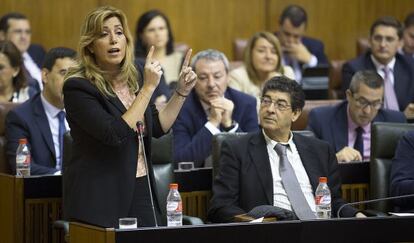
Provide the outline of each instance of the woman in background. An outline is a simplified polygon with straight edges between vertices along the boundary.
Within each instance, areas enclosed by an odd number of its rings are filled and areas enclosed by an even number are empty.
[[[275,76],[279,76],[283,75],[291,79],[294,79],[294,73],[291,67],[282,65],[282,53],[280,43],[276,36],[269,32],[258,32],[249,40],[245,50],[244,51],[244,64],[245,65],[233,70],[229,73],[230,79],[230,87],[231,87],[251,95],[257,98],[260,98],[262,87],[266,81]]]
[[[23,70],[23,60],[20,52],[17,48],[12,42],[8,41],[0,41],[0,102],[13,102],[20,103],[26,101],[37,92],[31,88],[27,84],[27,80]]]
[[[155,192],[154,177],[151,162],[151,136],[159,137],[168,132],[175,120],[187,96],[195,84],[196,75],[188,66],[191,50],[187,53],[178,82],[177,88],[164,109],[158,111],[149,99],[158,85],[162,74],[160,63],[153,59],[154,47],[150,47],[142,73],[138,73],[134,63],[133,42],[124,13],[120,10],[109,6],[96,8],[88,14],[82,27],[78,50],[79,54],[78,66],[68,71],[63,91],[65,107],[73,141],[71,161],[64,168],[63,177],[64,201],[68,203],[64,206],[65,214],[69,220],[75,220],[106,227],[117,227],[119,217],[137,217],[139,226],[155,226],[149,187]],[[142,128],[144,136],[144,143],[138,142],[137,123],[143,124]],[[160,209],[156,195],[153,193],[155,209],[159,214]],[[145,165],[145,154],[148,162],[148,169]]]
[[[161,67],[163,68],[166,84],[173,87],[179,77],[180,68],[184,57],[182,52],[174,51],[174,40],[169,21],[167,17],[161,12],[157,10],[151,10],[141,15],[137,23],[136,32],[136,57],[145,57],[146,53],[148,53],[149,47],[154,46],[155,49],[153,58],[161,63]]]

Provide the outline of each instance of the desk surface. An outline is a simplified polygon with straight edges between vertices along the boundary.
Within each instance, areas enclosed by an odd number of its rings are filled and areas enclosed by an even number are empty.
[[[111,239],[105,242],[127,243],[138,242],[153,242],[157,243],[166,242],[209,242],[224,242],[228,243],[237,242],[335,242],[380,242],[403,241],[414,241],[414,233],[412,229],[414,224],[414,217],[387,217],[385,218],[374,218],[358,219],[354,218],[322,220],[296,221],[249,224],[251,223],[216,224],[197,226],[186,226],[174,228],[161,227],[157,228],[143,228],[132,230],[106,229],[101,230],[102,234],[112,235]],[[79,240],[77,233],[86,233],[75,229],[83,228],[85,231],[92,230],[96,231],[96,227],[76,223],[72,223],[71,236]],[[85,242],[92,243],[91,238],[84,238],[90,240]],[[84,241],[78,241],[80,243]]]

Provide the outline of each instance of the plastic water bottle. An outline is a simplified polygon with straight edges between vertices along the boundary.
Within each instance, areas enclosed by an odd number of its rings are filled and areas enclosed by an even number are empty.
[[[320,219],[327,219],[331,218],[331,194],[329,188],[327,184],[327,177],[320,177],[319,180],[319,184],[316,190],[315,194],[316,214],[317,218]]]
[[[16,151],[16,175],[19,176],[30,176],[31,162],[31,156],[27,143],[27,139],[25,138],[21,138],[23,139],[19,139],[19,145]]]
[[[181,197],[178,190],[178,184],[173,183],[171,184],[170,185],[170,189],[169,193],[167,197],[167,225],[168,227],[173,226],[182,226],[182,202]]]

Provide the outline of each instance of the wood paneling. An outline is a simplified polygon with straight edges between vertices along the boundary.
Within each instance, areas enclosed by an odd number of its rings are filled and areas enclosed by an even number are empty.
[[[292,3],[301,4],[307,11],[309,16],[308,35],[324,40],[327,55],[332,59],[349,59],[355,57],[355,39],[361,36],[368,36],[369,28],[373,20],[382,15],[395,15],[399,20],[403,20],[406,14],[414,10],[414,1],[410,0],[300,0],[224,0],[155,0],[85,0],[63,1],[39,0],[34,2],[29,0],[1,0],[0,14],[12,11],[18,11],[27,15],[31,20],[33,32],[33,42],[41,43],[47,48],[58,46],[65,46],[76,48],[79,37],[79,30],[85,15],[95,7],[101,5],[111,5],[121,8],[127,15],[131,31],[135,33],[135,24],[139,16],[145,11],[156,8],[164,12],[169,16],[176,41],[188,43],[196,51],[208,48],[213,48],[223,51],[230,59],[233,55],[232,42],[235,38],[247,38],[257,31],[264,30],[275,31],[278,27],[278,18],[283,8]]]

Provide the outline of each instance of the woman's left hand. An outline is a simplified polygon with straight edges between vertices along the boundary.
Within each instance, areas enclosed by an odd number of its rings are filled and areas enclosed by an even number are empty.
[[[186,54],[183,65],[182,66],[176,90],[180,95],[186,96],[190,93],[195,84],[197,80],[197,76],[190,66],[189,68],[189,66],[190,58],[192,53],[192,49],[189,49]]]

